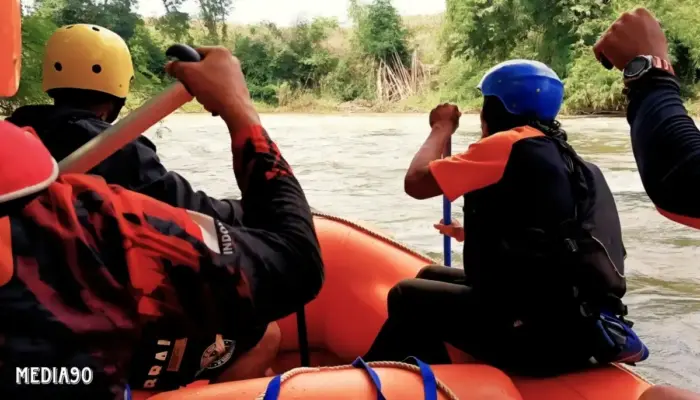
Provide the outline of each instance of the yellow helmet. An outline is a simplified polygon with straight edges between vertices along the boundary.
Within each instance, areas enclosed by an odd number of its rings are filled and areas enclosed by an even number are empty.
[[[132,61],[128,47],[122,38],[114,32],[100,26],[85,24],[74,24],[59,28],[49,39],[46,44],[43,66],[43,91],[68,88],[92,90],[109,94],[121,98],[126,98],[134,73]]]

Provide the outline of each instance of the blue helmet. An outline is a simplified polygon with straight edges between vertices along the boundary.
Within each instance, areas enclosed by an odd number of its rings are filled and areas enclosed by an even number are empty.
[[[509,112],[516,115],[529,116],[546,121],[555,119],[563,103],[564,89],[562,82],[554,71],[546,65],[537,61],[517,59],[501,63],[493,67],[486,73],[477,87],[484,96],[495,96],[501,101]]]

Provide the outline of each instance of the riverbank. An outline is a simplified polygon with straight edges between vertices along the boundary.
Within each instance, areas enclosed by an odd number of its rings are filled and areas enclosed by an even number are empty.
[[[350,114],[421,114],[428,113],[433,107],[445,101],[436,96],[428,96],[420,98],[410,98],[405,101],[395,102],[373,102],[365,100],[358,100],[347,102],[340,102],[332,99],[309,96],[300,97],[283,105],[273,105],[266,103],[254,101],[255,108],[259,113],[270,114],[313,114],[317,115]],[[581,118],[625,117],[625,110],[611,111],[586,112],[585,110],[568,110],[565,104],[560,113],[560,117],[568,119]],[[193,100],[174,112],[178,114],[204,114],[208,113],[199,102]],[[145,102],[147,98],[131,96],[121,114],[122,118]],[[480,105],[478,101],[464,104],[456,103],[463,114],[478,114],[480,110]],[[685,107],[693,117],[700,118],[700,99],[685,102]],[[0,118],[7,117],[0,112]],[[48,97],[45,103],[50,104]]]
[[[305,96],[297,100],[278,106],[260,102],[254,102],[257,112],[269,114],[403,114],[426,113],[442,101],[438,98],[408,99],[407,101],[390,103],[372,102],[364,100],[357,100],[349,102],[339,102],[332,99],[326,99],[309,96]],[[587,112],[583,110],[571,110],[564,106],[560,114],[563,118],[606,117],[624,117],[625,110],[598,112]],[[176,111],[176,113],[194,114],[207,113],[201,104],[194,100]],[[700,100],[687,101],[685,105],[689,113],[696,117],[700,117]],[[478,114],[480,110],[480,104],[457,104],[463,114]],[[131,101],[127,110],[134,110],[139,104]]]

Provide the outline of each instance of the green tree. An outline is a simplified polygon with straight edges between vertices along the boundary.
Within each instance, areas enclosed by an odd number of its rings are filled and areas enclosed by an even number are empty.
[[[284,32],[270,22],[253,27],[249,33],[236,35],[234,39],[234,53],[241,61],[251,94],[255,99],[271,103],[276,102],[277,91],[283,83],[292,90],[318,90],[325,77],[336,68],[338,60],[322,44],[328,37],[328,31],[337,28],[337,20],[318,18],[310,22],[303,20]]]
[[[134,10],[138,0],[106,0],[102,1],[94,0],[63,0],[63,5],[55,15],[53,20],[56,25],[61,26],[78,23],[89,23],[102,26],[113,31],[126,40],[128,40],[134,35],[137,25],[143,24],[143,20]]]
[[[173,40],[175,42],[191,42],[192,39],[189,33],[191,27],[190,24],[190,15],[179,10],[184,0],[163,0],[165,14],[157,19],[155,25],[157,30],[161,32],[166,37]]]
[[[690,96],[694,91],[693,85],[697,82],[700,64],[700,0],[675,3],[665,0],[618,0],[614,1],[598,0],[447,0],[442,39],[445,44],[443,60],[446,65],[458,66],[450,60],[461,58],[466,61],[461,67],[444,68],[445,74],[452,74],[460,68],[482,75],[485,70],[472,68],[480,63],[485,68],[507,59],[518,58],[535,59],[549,64],[566,82],[567,110],[593,112],[605,110],[621,110],[624,106],[619,73],[609,72],[599,67],[592,55],[591,48],[602,32],[623,12],[638,6],[645,6],[654,11],[665,27],[675,68],[685,84],[685,95]],[[451,88],[462,87],[453,80],[461,78],[444,74],[443,79],[452,82]],[[451,98],[461,98],[472,90],[451,94]],[[462,76],[462,81],[469,81],[470,77]]]
[[[200,16],[208,32],[208,39],[214,43],[219,43],[227,39],[228,35],[228,26],[226,23],[226,19],[230,14],[233,4],[233,0],[198,0],[200,7]],[[221,34],[219,34],[219,28],[221,28]]]
[[[355,0],[350,0],[350,13],[355,24],[355,41],[365,55],[377,61],[383,61],[391,66],[394,62],[394,57],[398,58],[402,63],[406,64],[409,58],[408,41],[408,32],[404,26],[396,8],[392,5],[391,0],[373,0],[369,5],[361,5]]]
[[[297,23],[289,33],[287,42],[283,51],[278,57],[281,78],[292,83],[295,88],[317,88],[322,78],[333,70],[337,64],[337,58],[331,55],[329,51],[323,47],[323,43],[328,37],[328,32],[338,26],[336,20],[332,19],[316,18],[312,22],[302,21]]]

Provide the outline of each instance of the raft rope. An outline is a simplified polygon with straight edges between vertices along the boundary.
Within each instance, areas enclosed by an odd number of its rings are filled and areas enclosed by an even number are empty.
[[[301,367],[292,369],[281,375],[280,382],[282,383],[298,375],[308,373],[328,371],[337,371],[351,369],[355,368],[352,364],[347,365],[320,367]],[[377,361],[365,363],[370,367],[375,368],[396,368],[418,373],[420,374],[421,370],[418,366],[407,363],[394,361]],[[445,384],[439,378],[435,377],[437,389],[445,395],[448,400],[459,400],[456,394]],[[267,393],[267,389],[258,395],[255,400],[264,400]]]
[[[344,218],[320,212],[312,209],[312,214],[315,216],[321,217],[329,220],[342,223],[358,230],[375,238],[390,244],[410,254],[426,261],[426,265],[431,264],[441,264],[438,261],[403,244],[383,234],[376,232],[357,223]]]

